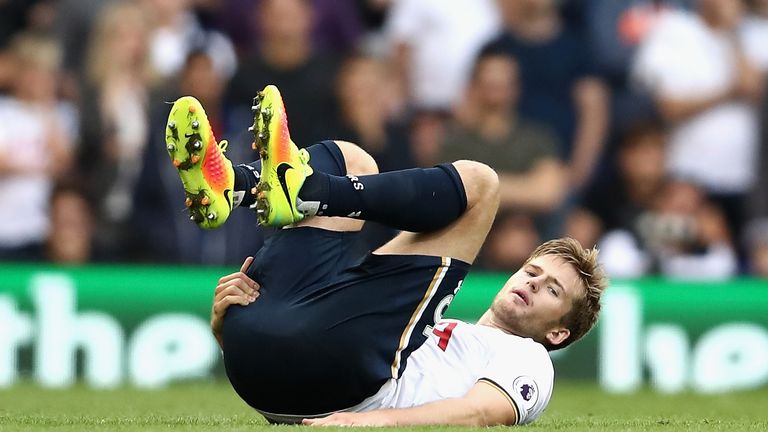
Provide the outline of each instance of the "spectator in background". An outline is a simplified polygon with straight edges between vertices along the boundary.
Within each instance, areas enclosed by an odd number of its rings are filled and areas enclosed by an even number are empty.
[[[396,97],[393,90],[395,85],[388,65],[375,57],[358,55],[345,60],[338,76],[338,93],[341,125],[338,136],[356,143],[374,157],[381,172],[409,168],[413,166],[406,126],[402,118],[399,118],[395,111]]]
[[[313,48],[311,37],[314,19],[312,4],[310,0],[260,0],[254,10],[257,28],[261,31],[256,49],[244,58],[230,84],[227,94],[228,103],[236,108],[249,113],[253,97],[267,84],[274,84],[280,88],[286,106],[301,110],[302,115],[291,117],[291,138],[301,147],[336,134],[332,125],[337,124],[334,85],[339,65],[338,59],[330,53],[321,53]]]
[[[491,247],[488,254],[483,254],[485,265],[499,270],[515,268],[521,264],[536,246],[540,238],[534,225],[546,223],[544,215],[561,205],[566,190],[566,173],[557,153],[558,144],[555,135],[548,129],[531,122],[518,114],[517,105],[520,90],[518,65],[510,55],[487,53],[477,59],[463,105],[462,114],[447,130],[446,137],[441,149],[440,160],[476,160],[492,166],[498,172],[500,185],[500,219],[490,237]],[[515,241],[522,238],[531,239],[525,242]],[[513,253],[509,248],[514,248],[518,253]]]
[[[744,45],[745,56],[750,59],[758,69],[764,73],[768,72],[768,37],[768,0],[748,0],[747,3],[749,5],[748,12],[739,29],[740,35]]]
[[[355,2],[355,4],[363,21],[365,28],[369,31],[376,31],[382,29],[385,23],[387,16],[392,5],[392,4],[398,0],[364,0]]]
[[[586,36],[593,52],[593,60],[604,76],[615,84],[625,84],[635,50],[664,12],[671,9],[688,9],[690,5],[699,0],[613,0],[608,2],[601,0],[586,0],[585,13],[587,21]]]
[[[652,253],[661,275],[684,279],[726,279],[736,275],[738,271],[738,264],[736,252],[732,245],[731,235],[722,212],[715,204],[708,200],[704,191],[693,183],[673,180],[666,183],[656,200],[653,211],[643,214],[638,222],[638,229],[648,250]]]
[[[422,166],[429,166],[437,162],[437,152],[442,136],[444,124],[453,108],[463,95],[474,60],[480,47],[499,30],[500,24],[494,0],[398,0],[392,4],[385,26],[385,30],[398,77],[402,105],[413,108],[415,112],[412,143],[417,163]]]
[[[13,211],[4,211],[0,221],[0,260],[36,260],[43,258],[43,245],[50,232],[49,200],[52,187],[56,180],[67,173],[71,165],[76,112],[72,107],[57,100],[57,88],[59,77],[61,54],[57,45],[51,39],[23,33],[15,38],[11,46],[13,71],[12,94],[0,100],[0,151],[3,156],[0,160],[0,201],[12,205]]]
[[[63,51],[63,66],[65,78],[62,91],[71,98],[76,99],[80,97],[81,77],[87,74],[87,58],[89,45],[83,41],[88,41],[95,24],[105,8],[110,5],[123,0],[103,0],[99,1],[87,0],[58,0],[54,2],[55,8],[54,31],[55,37],[61,44]]]
[[[27,21],[31,10],[35,8],[39,1],[21,0],[13,0],[11,1],[3,1],[0,5],[0,47],[6,48],[17,34],[23,31],[28,25]]]
[[[398,72],[399,83],[407,101],[418,110],[449,112],[462,95],[469,78],[471,68],[480,47],[498,31],[500,24],[494,0],[396,0],[390,10],[386,26],[394,61]]]
[[[743,233],[744,244],[746,245],[747,253],[747,269],[750,275],[760,278],[768,278],[768,218],[761,218],[750,221]]]
[[[145,150],[141,173],[134,192],[135,213],[132,219],[133,238],[139,240],[130,245],[137,259],[156,262],[199,264],[231,265],[242,261],[242,257],[259,248],[263,240],[262,231],[257,229],[255,212],[234,212],[223,227],[217,230],[201,230],[189,221],[189,215],[184,210],[184,191],[178,187],[178,173],[169,162],[164,133],[153,133],[150,138],[149,144]],[[168,115],[168,105],[161,102],[174,100],[183,95],[190,95],[198,98],[205,107],[207,116],[218,140],[232,136],[232,141],[227,147],[227,155],[234,160],[252,160],[257,155],[251,149],[252,136],[243,132],[253,118],[234,118],[224,103],[223,94],[226,83],[216,68],[213,60],[206,51],[194,51],[188,55],[179,78],[179,85],[155,96],[153,104],[151,130],[164,130]],[[253,233],[243,237],[244,232]]]
[[[313,0],[313,6],[315,17],[314,24],[313,39],[316,48],[322,52],[350,53],[356,51],[363,32],[363,25],[360,14],[355,5],[359,0]]]
[[[410,168],[414,165],[410,147],[407,125],[401,115],[396,115],[396,99],[395,84],[389,65],[372,56],[356,55],[346,59],[340,70],[338,78],[338,93],[340,113],[340,124],[338,137],[354,142],[369,153],[375,160],[381,172]],[[356,245],[368,251],[374,250],[393,238],[398,232],[388,227],[372,222],[366,222],[359,236],[360,240]]]
[[[50,29],[53,8],[51,0],[5,0],[0,2],[0,95],[10,92],[13,85],[14,59],[9,46],[14,37],[24,31],[32,33],[47,34]]]
[[[753,0],[749,2],[751,9],[741,28],[741,33],[745,43],[745,50],[754,61],[758,68],[763,72],[764,80],[768,83],[768,30],[768,0]],[[749,204],[750,217],[758,219],[749,225],[762,224],[761,220],[768,217],[768,162],[768,97],[763,97],[760,112],[759,164],[757,170],[757,178],[749,198]],[[746,247],[751,250],[762,243],[745,242]],[[750,238],[742,235],[743,239]]]
[[[68,181],[64,180],[59,182],[53,190],[51,200],[51,230],[46,242],[45,256],[48,261],[59,264],[78,265],[89,263],[92,257],[92,243],[94,228],[90,203],[83,189],[73,180]]]
[[[441,143],[445,140],[445,130],[447,123],[451,118],[452,114],[448,112],[434,111],[418,111],[410,115],[410,135],[411,151],[416,165],[422,167],[429,167],[434,165],[440,163],[439,155]]]
[[[640,47],[633,68],[635,78],[653,94],[662,116],[670,128],[667,149],[668,170],[673,177],[687,179],[704,188],[711,199],[723,209],[731,232],[738,233],[744,220],[745,197],[755,181],[758,156],[758,128],[756,103],[763,93],[763,78],[744,47],[744,40],[736,33],[743,16],[743,6],[741,0],[698,0],[695,12],[671,10],[663,14]]]
[[[38,34],[47,34],[52,30],[55,13],[55,1],[51,0],[5,0],[0,3],[0,47],[6,47],[14,38],[18,33],[27,32]]]
[[[50,35],[55,15],[55,2],[51,0],[5,0],[0,2],[0,94],[6,94],[12,92],[14,78],[13,74],[15,69],[13,56],[9,49],[9,45],[16,35],[24,32],[32,34]]]
[[[498,0],[505,28],[503,32],[483,47],[482,52],[505,53],[516,58],[520,68],[522,90],[520,102],[520,112],[522,116],[554,128],[561,145],[560,155],[567,163],[571,188],[578,191],[587,184],[602,153],[608,124],[608,97],[607,88],[593,69],[593,62],[587,45],[578,35],[565,27],[560,17],[557,2],[553,0]]]
[[[127,225],[132,215],[133,189],[141,168],[142,154],[150,132],[148,115],[149,89],[151,79],[148,52],[148,24],[145,12],[137,3],[124,1],[107,6],[95,24],[88,48],[87,69],[83,90],[82,138],[78,160],[79,169],[87,178],[88,194],[94,198],[96,233],[96,256],[105,259],[123,259]]]
[[[313,17],[312,33],[311,38],[314,48],[322,52],[334,52],[342,55],[351,53],[356,51],[363,35],[365,24],[359,9],[366,2],[357,0],[305,0],[312,9]],[[238,52],[244,53],[258,46],[259,38],[263,31],[259,26],[261,22],[253,19],[253,11],[262,0],[233,0],[217,1],[215,6],[217,10],[215,20],[217,25],[232,39]],[[370,0],[374,2],[381,2],[382,0]]]
[[[536,248],[536,244],[541,241],[541,236],[531,217],[525,213],[508,212],[501,211],[497,216],[491,229],[491,234],[487,238],[476,265],[483,269],[491,271],[508,271],[517,263],[521,263],[526,260],[522,257]]]
[[[584,244],[594,245],[601,241],[607,245],[609,253],[603,253],[603,259],[607,262],[611,272],[614,276],[629,277],[640,276],[651,270],[649,258],[639,251],[644,248],[638,228],[638,221],[641,215],[651,210],[666,181],[665,162],[665,134],[661,125],[653,123],[638,123],[627,129],[622,136],[616,156],[615,172],[611,181],[601,183],[586,192],[581,207],[570,214],[567,224],[567,234],[575,238]]]
[[[737,275],[738,263],[736,252],[732,245],[730,233],[722,213],[712,202],[708,201],[702,190],[694,184],[672,180],[665,183],[652,208],[638,215],[633,232],[626,229],[619,229],[608,232],[599,242],[603,251],[602,260],[607,272],[613,277],[622,278],[655,274],[682,279],[724,279]]]
[[[180,72],[189,53],[202,47],[209,53],[219,74],[227,78],[233,74],[237,66],[237,59],[234,47],[228,37],[219,32],[204,29],[192,10],[192,0],[141,0],[140,2],[145,8],[152,25],[149,35],[149,57],[153,72],[163,79],[174,79]]]
[[[748,269],[752,274],[762,277],[768,277],[768,199],[766,192],[768,188],[768,98],[764,98],[761,115],[762,128],[760,141],[761,155],[758,183],[754,187],[750,196],[750,209],[752,218],[742,236],[747,251]]]
[[[695,0],[585,0],[577,3],[584,4],[586,22],[585,37],[592,53],[593,66],[597,69],[610,88],[611,124],[607,146],[604,152],[603,165],[599,166],[592,183],[609,182],[611,173],[608,164],[614,158],[616,149],[613,144],[628,127],[632,127],[636,122],[655,119],[658,115],[653,98],[646,93],[636,91],[630,80],[630,68],[637,48],[658,19],[669,9],[689,7]]]
[[[569,222],[573,231],[594,233],[588,244],[598,242],[601,250],[601,258],[609,275],[619,278],[639,277],[659,273],[665,276],[688,279],[721,279],[735,275],[739,269],[729,230],[720,208],[706,197],[701,188],[689,182],[669,179],[666,174],[665,143],[664,129],[654,123],[638,123],[624,133],[617,157],[618,179],[588,192],[584,202],[584,208],[575,213],[579,220]],[[596,237],[604,232],[597,242]]]
[[[363,51],[379,53],[386,53],[388,44],[384,29],[391,7],[398,0],[361,0],[354,3],[361,18],[364,30],[360,43]]]

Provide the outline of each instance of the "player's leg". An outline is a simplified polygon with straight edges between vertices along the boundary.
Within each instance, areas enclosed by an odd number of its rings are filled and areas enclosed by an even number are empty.
[[[310,155],[304,150],[299,150],[290,140],[284,106],[279,92],[275,86],[267,86],[254,101],[255,120],[252,128],[255,135],[254,147],[259,151],[262,164],[260,180],[257,186],[257,207],[261,225],[283,226],[295,223],[308,216],[340,216],[380,222],[399,229],[411,231],[432,231],[446,226],[462,214],[466,206],[462,187],[454,184],[458,181],[454,166],[448,165],[425,169],[414,169],[368,176],[339,176],[321,172],[310,161]]]
[[[261,158],[261,174],[257,187],[256,205],[261,224],[279,226],[292,224],[310,216],[339,216],[379,222],[404,231],[434,233],[429,236],[412,236],[404,235],[381,249],[380,253],[404,253],[449,256],[469,262],[473,261],[489,229],[498,206],[498,178],[489,167],[476,162],[464,161],[423,169],[414,169],[371,175],[351,175],[341,176],[325,172],[311,162],[311,156],[304,150],[299,150],[290,140],[284,106],[279,91],[273,86],[268,86],[254,100],[255,121],[252,129],[255,135],[254,148],[258,150]]]
[[[227,372],[237,392],[252,406],[271,413],[316,414],[351,406],[377,391],[384,382],[403,373],[409,353],[417,348],[461,284],[471,258],[457,250],[455,261],[441,256],[454,255],[450,249],[415,257],[376,255],[350,266],[339,266],[335,255],[345,247],[330,242],[346,234],[301,227],[278,231],[279,242],[266,246],[260,253],[264,274],[254,279],[263,282],[259,300],[243,308],[235,307],[225,318],[223,332]],[[279,93],[268,87],[255,104],[257,143],[262,161],[256,199],[262,222],[272,225],[322,223],[325,218],[306,218],[310,215],[347,216],[375,220],[403,229],[432,231],[451,230],[466,213],[480,225],[497,209],[496,175],[484,165],[468,162],[376,175],[343,175],[323,172],[312,154],[303,155],[290,143]],[[324,272],[331,267],[344,269],[331,278],[318,281],[316,268]],[[280,262],[273,257],[280,250],[287,251]],[[478,231],[469,233],[483,238],[486,232]],[[485,213],[478,210],[482,204],[490,205]],[[296,287],[288,286],[282,278],[289,278]],[[349,164],[356,156],[344,156]],[[468,243],[483,243],[469,238]],[[311,263],[306,257],[311,249]]]
[[[447,227],[427,234],[405,233],[373,255],[341,272],[326,284],[316,285],[317,289],[306,289],[289,300],[290,324],[274,331],[274,345],[285,344],[285,351],[274,351],[277,357],[260,360],[260,366],[271,371],[280,371],[285,367],[303,373],[263,375],[250,367],[253,378],[248,382],[260,384],[246,388],[236,387],[243,398],[264,413],[317,414],[352,406],[377,392],[387,380],[399,377],[405,369],[410,354],[423,344],[458,290],[487,232],[498,204],[496,176],[490,168],[474,162],[458,162],[443,169],[442,184],[431,186],[445,200],[461,201],[465,188],[461,179],[466,178],[467,211]],[[313,355],[313,362],[307,363],[303,358],[287,354],[297,350],[297,343]],[[412,202],[411,207],[400,211],[426,212],[431,207]],[[272,309],[262,302],[261,318],[269,318]],[[257,390],[264,387],[278,389],[268,394]],[[271,334],[260,336],[267,341]]]
[[[233,165],[225,155],[227,141],[217,142],[203,107],[195,98],[187,96],[177,99],[170,112],[166,129],[166,142],[169,155],[181,178],[185,191],[185,205],[189,209],[190,219],[203,228],[209,229],[216,228],[225,222],[233,209],[239,207],[249,207],[255,210],[257,187],[262,166],[261,159],[248,164]],[[339,176],[376,174],[379,170],[373,158],[357,146],[351,143],[326,141],[312,145],[306,149],[313,160],[312,164],[323,172]],[[295,226],[310,226],[335,231],[360,231],[363,222],[342,218],[326,218],[322,219],[308,219]],[[285,112],[275,114],[276,119],[285,122]]]
[[[486,165],[471,161],[459,161],[452,164],[444,164],[433,168],[405,170],[365,176],[335,176],[315,170],[313,174],[307,177],[298,195],[300,210],[310,202],[313,206],[307,214],[315,214],[319,216],[344,216],[378,222],[405,231],[395,239],[378,250],[379,254],[401,254],[447,256],[469,262],[474,260],[489,230],[498,207],[498,179],[496,173]]]
[[[378,173],[378,167],[372,156],[355,144],[339,140],[332,141],[328,140],[307,147],[313,169],[322,172],[340,176],[350,175],[355,176],[370,175]],[[262,164],[261,159],[245,164],[234,165],[235,179],[234,185],[235,193],[235,205],[240,207],[256,209],[256,197]],[[363,220],[344,217],[331,217],[321,218],[307,217],[291,226],[296,227],[314,227],[332,231],[359,231],[364,224]]]
[[[360,258],[359,238],[355,235],[362,227],[365,221],[341,217],[315,218],[310,217],[272,233],[265,244],[258,252],[248,273],[262,283],[273,287],[280,286],[281,296],[289,296],[304,285],[329,280],[348,265]],[[317,167],[341,175],[371,175],[377,173],[378,168],[373,158],[359,147],[351,143],[340,141],[324,141],[306,148],[313,158],[313,162]],[[252,163],[254,169],[239,166],[235,167],[235,190],[241,189],[242,174],[250,176],[248,189],[256,188],[259,179],[252,174],[259,171],[260,162]]]
[[[474,162],[461,161],[432,172],[442,182],[433,184],[430,176],[420,176],[432,192],[416,196],[419,200],[408,202],[407,208],[398,207],[397,211],[417,213],[430,218],[429,209],[434,207],[430,200],[433,193],[438,196],[437,205],[442,201],[466,203],[466,211],[446,227],[430,233],[404,233],[372,255],[341,273],[329,284],[298,301],[302,316],[312,316],[311,321],[299,317],[294,320],[297,334],[302,334],[302,343],[311,344],[314,362],[308,363],[293,358],[283,359],[281,364],[289,363],[316,378],[309,380],[281,377],[281,389],[271,394],[251,394],[254,406],[267,412],[313,414],[354,406],[375,393],[382,395],[388,391],[383,385],[391,379],[400,377],[407,366],[409,356],[431,336],[435,325],[459,289],[493,219],[498,203],[498,183],[495,173],[487,166]],[[387,179],[402,187],[411,175],[403,173],[392,176],[370,176],[360,179],[367,188],[385,187],[369,179]],[[402,219],[399,223],[423,223],[417,220]],[[295,398],[298,391],[304,392],[304,398]],[[331,358],[334,367],[325,367]]]
[[[373,157],[364,150],[355,144],[349,142],[338,140],[332,142],[338,147],[343,156],[346,169],[346,175],[358,176],[378,174],[378,166]],[[319,228],[331,231],[361,231],[365,220],[337,216],[324,218],[312,217],[306,218],[295,224],[296,228],[304,226]]]
[[[311,151],[303,155],[293,145],[287,135],[285,116],[278,93],[269,87],[255,105],[257,117],[254,127],[261,158],[257,187],[257,209],[262,210],[260,220],[272,225],[297,224],[298,228],[278,230],[257,256],[253,267],[254,279],[262,284],[260,300],[245,307],[234,307],[225,317],[223,329],[224,360],[232,385],[245,401],[263,412],[303,414],[315,414],[348,407],[377,391],[386,380],[402,373],[409,353],[423,340],[426,326],[433,323],[438,310],[458,287],[468,265],[433,256],[411,257],[375,256],[357,264],[339,262],[347,258],[345,238],[348,233],[314,229],[320,224],[332,223],[332,218],[308,218],[298,211],[298,192],[304,188],[305,207],[311,206],[327,215],[350,216],[339,208],[347,203],[312,200],[314,184],[305,178],[326,179],[351,187],[351,191],[340,191],[339,195],[367,191],[361,199],[365,207],[355,217],[370,217],[413,229],[438,229],[450,224],[464,212],[467,203],[460,172],[452,165],[387,175],[369,175],[376,167],[369,155],[356,147],[343,142],[325,149],[342,151],[347,172],[321,172],[324,163]],[[359,227],[362,220],[334,219]]]
[[[251,267],[247,271],[261,286],[259,300],[244,307],[232,306],[225,316],[222,329],[224,361],[228,377],[233,387],[242,398],[257,409],[269,410],[276,406],[272,412],[286,412],[290,409],[299,409],[311,396],[304,393],[322,378],[322,373],[315,374],[315,369],[326,370],[334,366],[335,360],[316,345],[325,339],[304,341],[321,312],[312,299],[343,271],[360,258],[354,253],[357,233],[365,221],[344,218],[307,218],[289,229],[276,230],[257,254]],[[373,159],[361,149],[351,143],[327,141],[308,147],[314,164],[342,176],[348,173],[363,175],[377,173],[377,167]],[[248,180],[253,184],[259,183],[253,176],[251,168],[241,167],[235,169],[253,177]],[[309,369],[306,364],[307,356],[313,356],[314,360]],[[290,400],[284,407],[279,404],[284,400]],[[259,162],[254,168],[258,173],[261,167]]]
[[[482,246],[494,220],[499,204],[499,186],[497,174],[488,166],[475,161],[457,161],[452,164],[463,186],[466,197],[466,209],[462,215],[449,225],[436,231],[426,232],[403,232],[374,252],[384,256],[394,254],[445,256],[459,259],[468,263],[473,262]]]
[[[174,103],[169,115],[166,131],[166,147],[173,164],[179,172],[186,195],[185,204],[189,211],[191,220],[202,228],[210,229],[218,227],[226,221],[233,207],[232,197],[234,178],[231,163],[223,154],[226,149],[226,141],[217,143],[204,109],[195,98],[186,96],[179,99]]]

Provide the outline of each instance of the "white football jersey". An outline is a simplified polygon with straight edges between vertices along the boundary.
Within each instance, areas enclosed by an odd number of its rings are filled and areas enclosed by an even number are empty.
[[[554,369],[547,351],[542,345],[530,339],[508,334],[495,328],[454,320],[444,319],[437,323],[424,344],[411,354],[401,378],[388,381],[378,393],[351,409],[356,412],[384,408],[406,408],[444,399],[463,397],[478,381],[483,381],[495,387],[508,399],[517,412],[518,424],[530,423],[542,413],[550,400],[553,387]]]

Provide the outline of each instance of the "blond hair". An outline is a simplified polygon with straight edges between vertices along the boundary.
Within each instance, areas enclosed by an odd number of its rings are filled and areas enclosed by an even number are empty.
[[[556,346],[547,342],[543,345],[549,350],[561,349],[580,339],[589,332],[596,322],[601,308],[600,301],[601,295],[608,284],[608,278],[603,268],[598,262],[598,252],[597,248],[585,249],[579,242],[574,239],[566,237],[547,241],[535,249],[529,257],[526,263],[540,256],[548,255],[557,257],[569,264],[576,270],[585,292],[583,296],[579,296],[573,300],[571,310],[563,316],[560,323],[570,330],[570,335],[566,340]]]
[[[62,52],[59,45],[53,39],[43,35],[29,32],[20,34],[13,39],[11,45],[11,52],[16,60],[28,65],[33,65],[54,71],[60,68],[62,60]]]
[[[121,24],[129,23],[134,28],[143,33],[147,33],[149,29],[148,18],[144,10],[140,5],[127,1],[121,1],[107,6],[100,13],[90,37],[87,59],[87,76],[91,83],[102,86],[112,73],[121,66],[115,64],[111,45],[118,35],[117,30]],[[140,68],[139,72],[145,78],[150,75],[150,67],[148,54]]]

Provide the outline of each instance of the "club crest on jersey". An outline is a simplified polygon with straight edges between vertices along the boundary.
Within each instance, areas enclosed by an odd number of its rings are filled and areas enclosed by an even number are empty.
[[[535,391],[533,387],[528,384],[523,384],[521,388],[521,394],[526,401],[530,401]]]
[[[523,398],[523,405],[526,410],[530,411],[538,400],[538,388],[535,382],[531,377],[525,376],[520,376],[514,380],[514,390]]]

